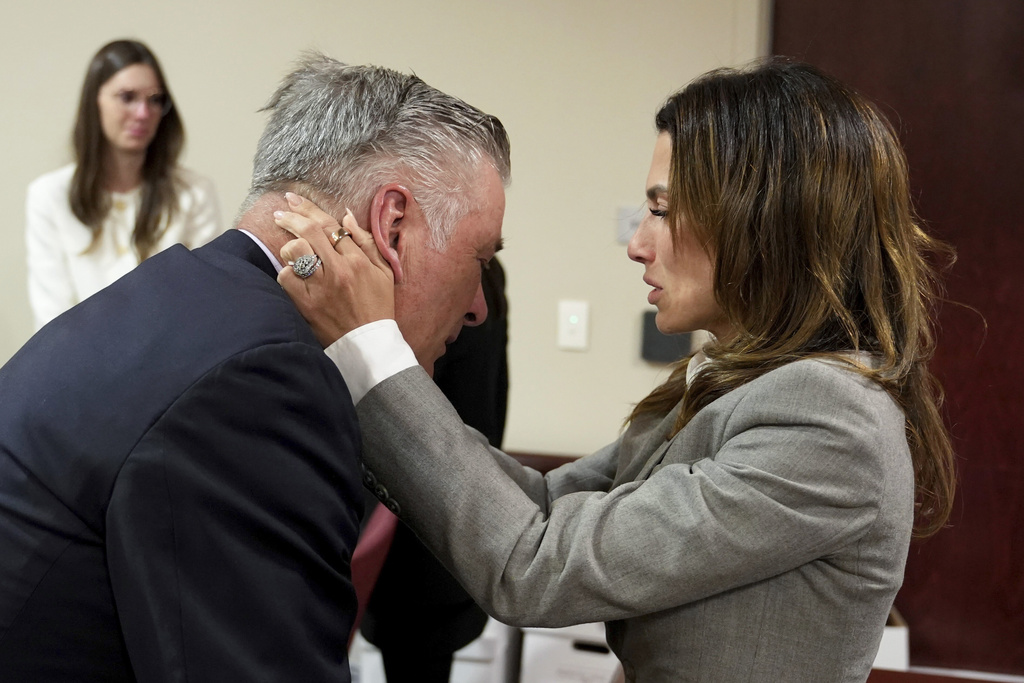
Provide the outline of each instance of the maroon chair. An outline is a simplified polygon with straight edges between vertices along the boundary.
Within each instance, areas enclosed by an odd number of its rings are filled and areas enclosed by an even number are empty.
[[[357,613],[349,639],[349,647],[357,631],[386,558],[398,523],[398,518],[383,505],[378,502],[360,536],[353,554],[351,563],[352,581],[356,592],[358,605]]]

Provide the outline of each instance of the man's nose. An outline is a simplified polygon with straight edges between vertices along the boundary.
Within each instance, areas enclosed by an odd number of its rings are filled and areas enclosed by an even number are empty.
[[[483,292],[482,285],[478,285],[475,295],[470,308],[464,316],[464,325],[472,327],[480,325],[486,320],[488,313],[488,307]]]

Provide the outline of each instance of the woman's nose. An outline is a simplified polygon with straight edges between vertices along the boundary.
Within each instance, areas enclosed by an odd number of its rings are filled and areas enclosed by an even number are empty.
[[[646,220],[643,220],[631,237],[627,247],[627,254],[630,259],[642,263],[650,261],[650,252],[646,245],[646,233],[645,226]]]
[[[142,98],[140,101],[133,103],[130,107],[130,111],[135,118],[142,119],[147,119],[156,115],[148,101]]]

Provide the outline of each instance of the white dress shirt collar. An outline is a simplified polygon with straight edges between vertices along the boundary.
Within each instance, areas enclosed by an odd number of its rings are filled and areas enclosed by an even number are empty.
[[[283,266],[275,255],[271,252],[267,246],[252,233],[244,229],[239,229],[239,231],[251,238],[261,249],[267,256],[274,267],[276,272],[279,273],[283,268]]]

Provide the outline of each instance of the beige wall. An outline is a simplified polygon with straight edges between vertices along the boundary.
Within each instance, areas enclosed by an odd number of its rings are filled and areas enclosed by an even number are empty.
[[[226,224],[242,199],[263,117],[256,112],[301,50],[314,47],[346,62],[378,64],[415,72],[429,82],[501,117],[513,142],[513,184],[508,194],[503,260],[509,281],[512,389],[506,445],[509,449],[575,454],[590,452],[616,437],[624,415],[665,373],[639,360],[640,318],[646,306],[641,266],[631,263],[615,238],[615,214],[618,206],[639,206],[654,138],[652,115],[666,96],[705,69],[745,62],[764,51],[767,0],[522,0],[518,2],[482,0],[378,0],[357,2],[237,0],[154,2],[103,0],[44,0],[6,5],[0,65],[0,203],[8,208],[0,232],[9,252],[0,277],[0,362],[5,362],[32,333],[26,296],[23,229],[25,188],[32,178],[69,161],[69,132],[86,61],[106,40],[132,36],[147,42],[161,60],[188,130],[185,164],[215,179]],[[583,352],[556,349],[556,305],[558,299],[587,299],[591,305],[590,350]]]

